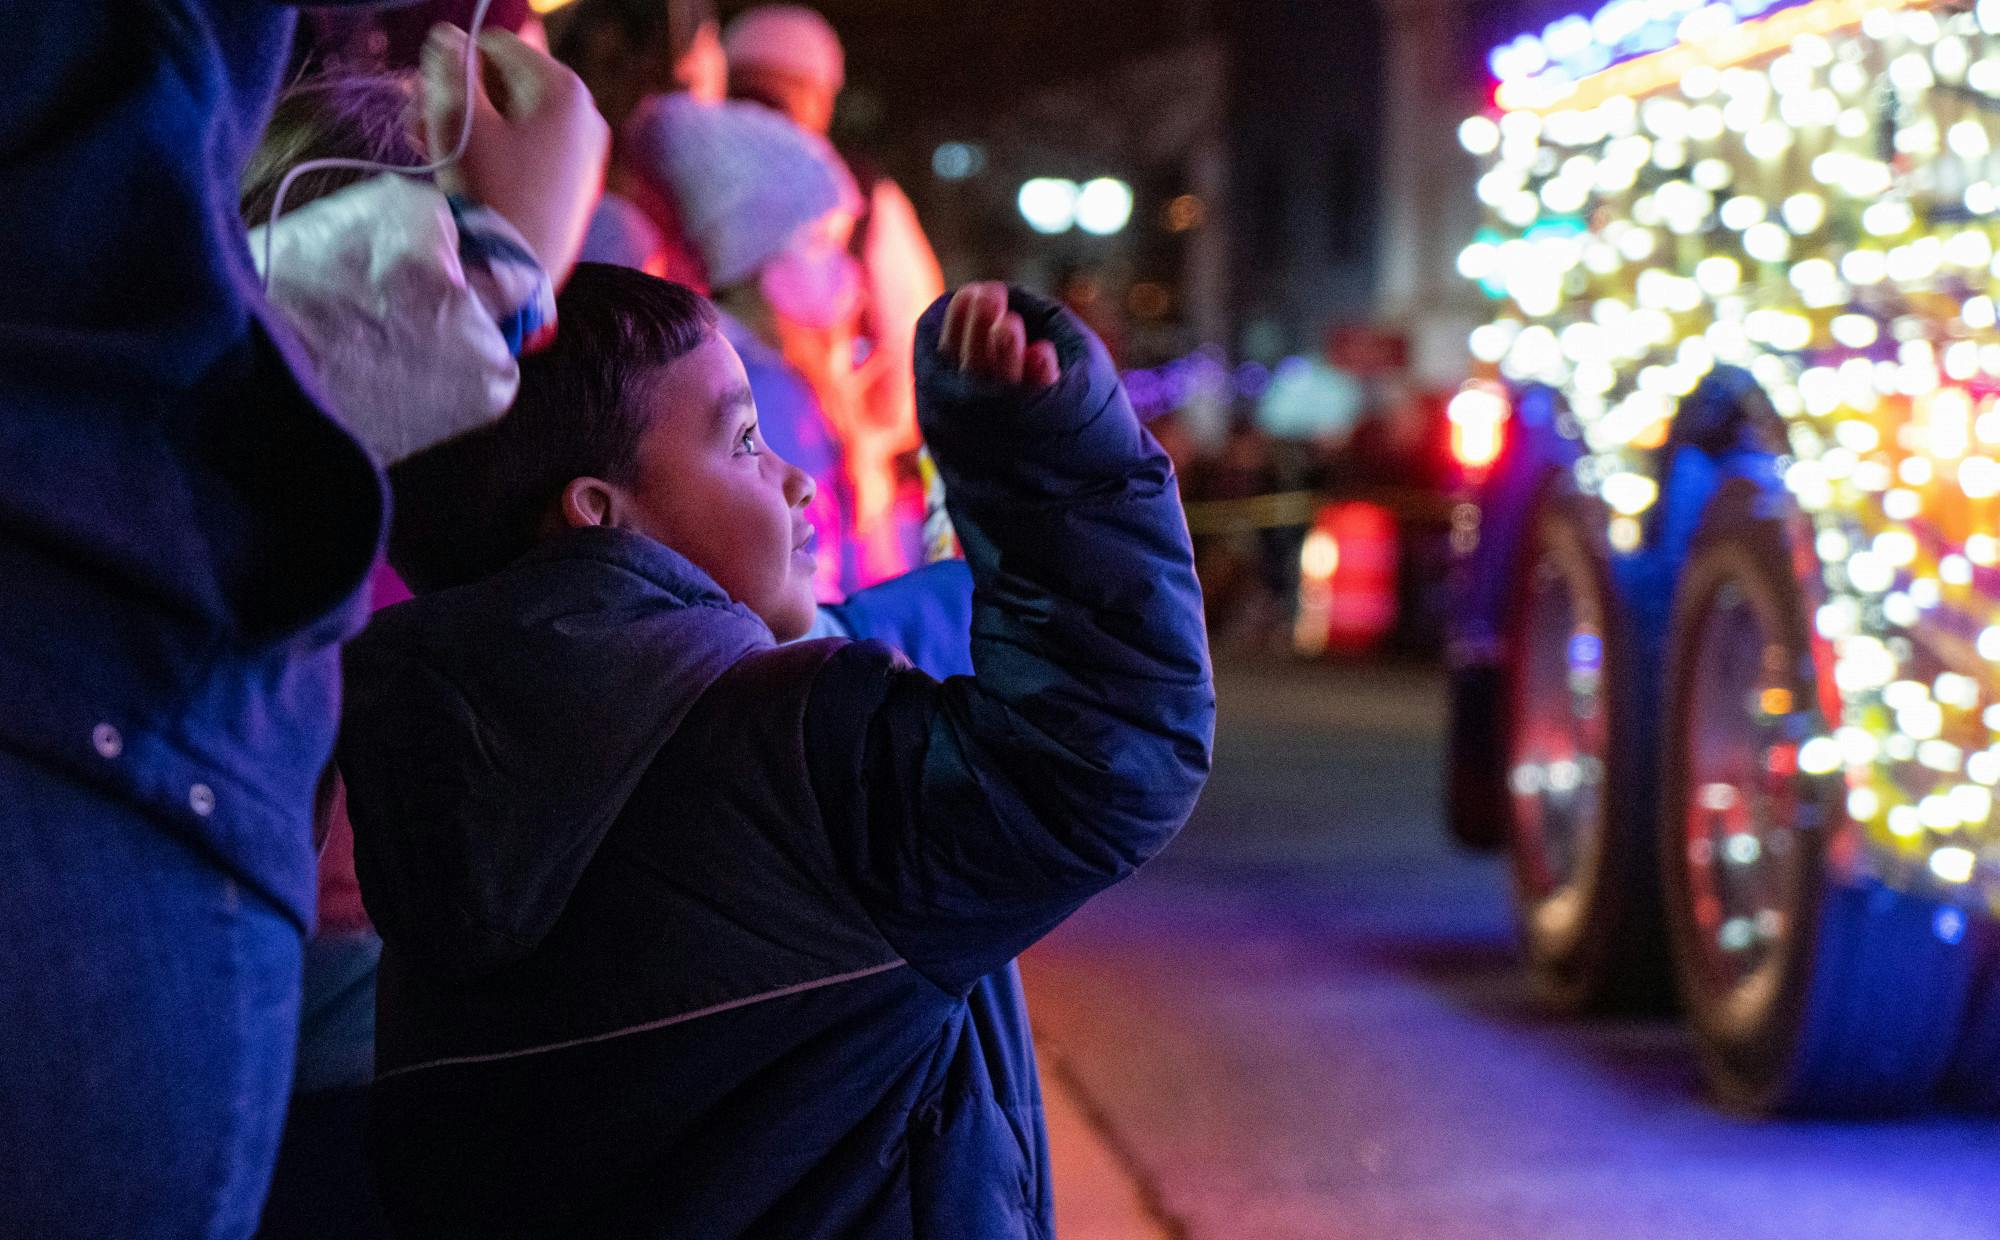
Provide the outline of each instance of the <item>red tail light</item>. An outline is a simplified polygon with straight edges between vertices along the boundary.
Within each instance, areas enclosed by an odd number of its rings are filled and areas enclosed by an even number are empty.
[[[1484,383],[1470,383],[1454,396],[1447,407],[1453,457],[1462,468],[1474,472],[1483,471],[1496,461],[1504,446],[1506,425],[1511,413],[1504,391],[1496,385]]]

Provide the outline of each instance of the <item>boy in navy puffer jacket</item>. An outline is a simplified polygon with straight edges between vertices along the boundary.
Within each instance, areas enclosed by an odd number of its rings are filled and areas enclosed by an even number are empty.
[[[420,597],[382,613],[347,653],[348,702],[340,749],[365,901],[383,937],[372,1155],[393,1223],[422,1237],[1047,1237],[1053,1221],[1038,1084],[1014,956],[1165,845],[1191,809],[1208,768],[1214,699],[1191,553],[1169,462],[1135,419],[1101,345],[1058,306],[993,284],[933,305],[919,328],[919,406],[976,583],[972,675],[936,682],[877,644],[828,640],[776,646],[812,621],[809,479],[763,449],[741,370],[705,301],[650,276],[583,264],[558,302],[563,331],[553,348],[524,362],[521,400],[501,423],[392,470],[399,511],[390,554]]]

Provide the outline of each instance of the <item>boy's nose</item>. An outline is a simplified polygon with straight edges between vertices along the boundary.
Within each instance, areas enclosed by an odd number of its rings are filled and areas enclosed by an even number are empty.
[[[800,468],[787,463],[784,491],[789,507],[804,507],[812,501],[816,494],[816,484],[812,477]]]

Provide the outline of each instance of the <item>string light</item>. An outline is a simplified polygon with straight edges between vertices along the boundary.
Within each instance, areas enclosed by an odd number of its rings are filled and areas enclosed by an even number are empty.
[[[2000,275],[2000,192],[1989,166],[2000,137],[1968,91],[2000,98],[2000,0],[1981,0],[1972,13],[1932,13],[1915,0],[1616,0],[1495,48],[1496,108],[1460,126],[1460,143],[1483,161],[1479,191],[1490,225],[1458,261],[1497,306],[1470,341],[1482,378],[1547,383],[1562,389],[1585,454],[1575,475],[1609,510],[1608,540],[1622,552],[1644,545],[1642,517],[1660,502],[1661,453],[1675,408],[1718,363],[1749,368],[1785,424],[1784,484],[1812,523],[1823,591],[1812,628],[1829,645],[1837,711],[1795,754],[1798,771],[1846,781],[1845,808],[1881,864],[1952,886],[1973,885],[2000,910],[2000,837],[1991,790],[2000,785],[2000,682],[1979,661],[2000,662],[2000,590],[1987,575],[2000,568],[2000,343],[1988,339],[2000,319],[1991,290]],[[1897,104],[1886,118],[1869,65],[1880,66]],[[1911,640],[1935,624],[1950,640]]]

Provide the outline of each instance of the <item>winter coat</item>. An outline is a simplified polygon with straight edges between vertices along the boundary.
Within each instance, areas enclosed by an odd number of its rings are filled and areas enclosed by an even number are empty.
[[[304,379],[304,356],[260,295],[236,209],[239,177],[278,87],[294,16],[281,5],[197,0],[138,5],[82,1],[9,5],[0,61],[7,97],[0,124],[0,500],[0,746],[128,799],[305,925],[315,890],[308,821],[314,787],[334,739],[339,639],[362,618],[355,597],[377,551],[386,503],[377,470]]]
[[[1164,846],[1189,812],[1209,766],[1214,698],[1192,559],[1170,464],[1135,419],[1102,349],[1065,311],[1017,292],[1031,332],[1056,340],[1065,372],[1058,386],[1033,398],[966,379],[935,355],[942,304],[926,315],[918,342],[920,404],[976,582],[970,646],[978,674],[935,681],[878,644],[833,639],[773,647],[766,629],[674,551],[621,530],[575,530],[484,582],[387,609],[350,649],[342,750],[364,895],[383,940],[372,1155],[393,1220],[411,1237],[1047,1237],[1053,1219],[1039,1091],[1014,956]]]

